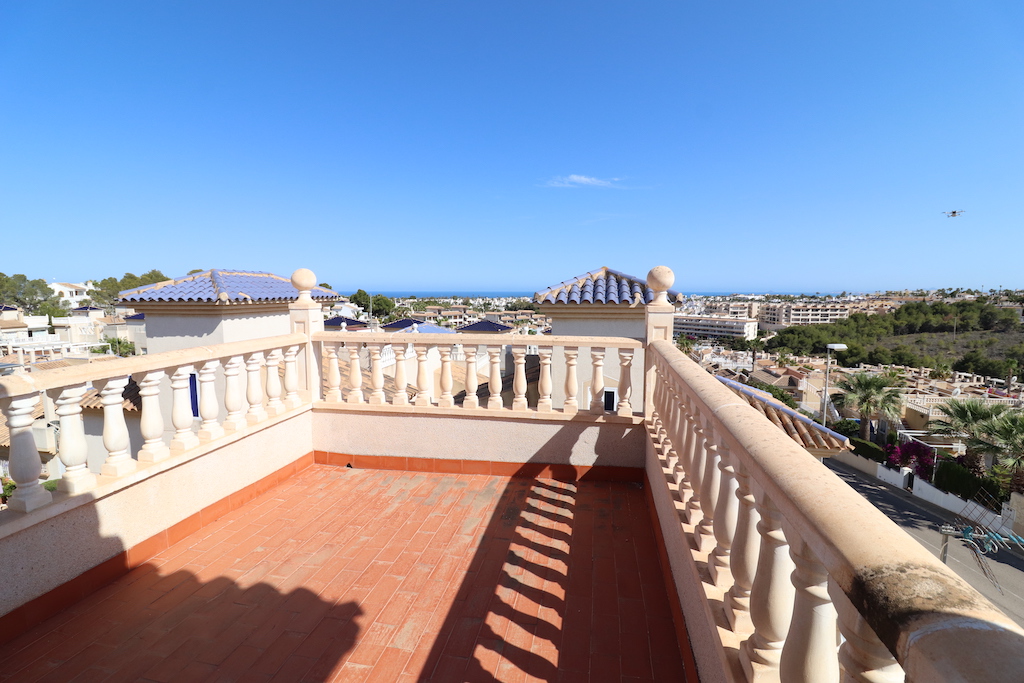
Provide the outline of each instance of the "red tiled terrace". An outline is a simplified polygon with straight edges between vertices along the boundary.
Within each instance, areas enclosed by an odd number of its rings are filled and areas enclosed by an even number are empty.
[[[44,681],[675,681],[686,680],[655,530],[642,484],[372,470],[315,464],[173,544],[137,568],[0,648],[0,681]]]

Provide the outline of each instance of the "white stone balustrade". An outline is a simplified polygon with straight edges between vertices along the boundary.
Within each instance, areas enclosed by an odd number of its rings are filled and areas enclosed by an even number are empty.
[[[11,434],[10,472],[18,487],[9,503],[10,509],[26,513],[51,503],[52,495],[40,486],[41,460],[32,435],[33,413],[43,392],[53,402],[59,423],[57,455],[64,469],[57,491],[71,496],[92,490],[101,482],[137,474],[142,466],[152,466],[285,412],[306,402],[299,393],[296,362],[307,335],[292,335],[140,356],[0,378],[0,409],[4,412]],[[88,470],[89,448],[82,416],[82,400],[91,387],[97,391],[102,408],[102,446],[106,452],[99,473]],[[134,454],[125,409],[125,391],[132,379],[138,384],[140,411],[136,427],[142,444]],[[222,404],[227,413],[223,424],[218,419]],[[201,420],[196,432],[196,406]],[[162,413],[162,395],[169,410]],[[243,385],[242,368],[248,376]],[[284,383],[280,375],[284,365]]]
[[[705,554],[712,585],[698,584],[718,601],[684,614],[692,631],[691,619],[706,621],[709,609],[722,615],[706,625],[710,631],[727,632],[740,647],[731,655],[696,649],[698,666],[720,667],[732,656],[734,662],[720,670],[724,680],[735,680],[733,672],[742,671],[742,680],[780,683],[1017,680],[1024,661],[1024,632],[774,425],[715,380],[668,341],[654,341],[646,347],[651,399],[649,433],[668,487],[678,489],[670,500],[689,501],[681,522],[696,527],[689,543],[694,559]],[[973,644],[993,655],[980,659],[963,655]]]
[[[411,376],[416,390],[413,406],[476,410],[576,414],[579,410],[578,397],[582,389],[589,395],[586,409],[590,414],[611,415],[632,419],[641,411],[633,404],[634,361],[643,344],[630,338],[530,336],[528,345],[523,335],[499,335],[342,332],[319,332],[312,337],[322,345],[325,368],[323,399],[330,403],[361,403],[365,368],[360,366],[359,348],[368,348],[371,405],[407,406],[410,402],[405,391]],[[385,364],[376,360],[393,352],[394,391],[385,393]],[[586,349],[588,386],[579,386],[580,349]],[[349,358],[347,386],[343,388],[339,368],[343,352]],[[611,410],[606,410],[606,387],[617,389],[617,400]],[[555,377],[566,398],[555,407]],[[604,368],[607,355],[618,359],[618,368]],[[486,381],[486,397],[478,397],[480,385]],[[466,370],[456,382],[456,363]],[[501,395],[511,385],[511,400]],[[504,359],[511,361],[503,370]]]

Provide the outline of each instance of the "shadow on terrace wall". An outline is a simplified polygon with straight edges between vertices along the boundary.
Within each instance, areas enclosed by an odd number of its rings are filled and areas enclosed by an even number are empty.
[[[0,553],[13,563],[11,552],[20,553],[28,576],[44,563],[73,568],[77,550],[91,546],[112,558],[0,619],[0,635],[14,638],[0,646],[0,680],[130,680],[201,681],[214,674],[231,681],[248,674],[264,680],[280,672],[281,680],[328,681],[359,635],[360,604],[307,590],[310,581],[294,580],[293,548],[286,543],[262,553],[251,550],[269,540],[255,537],[249,516],[224,517],[128,572],[128,555],[118,537],[102,536],[94,505],[86,505],[52,519],[31,543],[16,542],[24,533],[0,540]],[[8,573],[4,591],[12,590],[12,574]],[[306,559],[302,566],[316,569],[317,561]],[[53,616],[38,624],[40,614]]]
[[[627,676],[656,680],[683,680],[683,669],[641,483],[576,480],[576,469],[568,465],[569,453],[581,434],[577,426],[567,425],[531,458],[505,486],[418,680],[436,682],[517,680],[524,674],[543,681],[616,679]],[[630,446],[628,429],[601,429],[596,446],[597,464]]]

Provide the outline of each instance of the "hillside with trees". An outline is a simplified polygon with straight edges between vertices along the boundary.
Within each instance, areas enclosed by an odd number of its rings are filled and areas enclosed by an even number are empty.
[[[1024,366],[1024,339],[1016,311],[996,307],[984,297],[971,301],[960,301],[952,304],[916,302],[906,304],[892,313],[879,315],[852,314],[848,320],[822,325],[792,326],[781,331],[766,344],[769,350],[800,355],[824,355],[828,343],[846,343],[849,349],[836,354],[838,362],[849,367],[862,363],[903,365],[957,370],[1002,378]]]

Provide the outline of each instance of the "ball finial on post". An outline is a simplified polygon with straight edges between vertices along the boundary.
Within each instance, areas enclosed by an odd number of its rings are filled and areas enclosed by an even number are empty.
[[[299,292],[298,302],[304,303],[308,302],[312,302],[311,291],[317,284],[315,275],[311,270],[304,268],[295,270],[291,277],[291,283]]]
[[[665,304],[669,303],[667,293],[674,283],[674,274],[672,270],[666,266],[656,266],[649,271],[647,278],[647,284],[656,294],[652,304]]]

